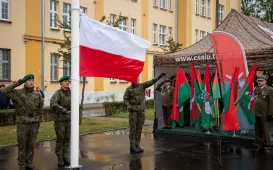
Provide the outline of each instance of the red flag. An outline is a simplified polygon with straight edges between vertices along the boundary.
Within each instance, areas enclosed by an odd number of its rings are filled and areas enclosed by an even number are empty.
[[[237,85],[235,85],[239,82],[236,82],[236,76],[238,79],[238,74],[239,70],[236,66],[234,73],[232,77],[228,88],[225,95],[227,95],[227,98],[224,97],[223,102],[224,100],[224,105],[227,105],[228,108],[226,112],[223,113],[222,120],[222,130],[226,131],[231,130],[239,130],[240,128],[240,126],[237,118],[236,109],[234,104],[235,100],[235,93]],[[228,101],[228,105],[227,103]]]

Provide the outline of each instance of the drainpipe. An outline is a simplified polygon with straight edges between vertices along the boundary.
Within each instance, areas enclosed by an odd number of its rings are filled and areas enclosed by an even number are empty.
[[[46,90],[44,88],[44,50],[45,44],[44,46],[45,42],[44,32],[45,28],[44,30],[45,24],[45,1],[43,0],[41,2],[41,6],[42,10],[40,11],[42,11],[41,16],[41,33],[42,37],[41,50],[41,87],[40,87],[42,91]]]
[[[176,36],[175,40],[178,44],[178,8],[179,2],[178,1],[180,0],[176,0],[176,6],[175,4],[176,8],[176,12],[175,10],[176,14],[175,24],[176,28]]]
[[[216,28],[217,28],[219,23],[219,12],[218,14],[219,8],[219,0],[216,0],[216,18],[215,22],[216,20],[215,27]]]

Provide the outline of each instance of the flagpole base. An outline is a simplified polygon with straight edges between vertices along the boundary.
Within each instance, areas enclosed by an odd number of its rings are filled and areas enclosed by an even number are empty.
[[[81,170],[83,168],[81,167],[83,166],[79,165],[75,167],[68,166],[64,168],[66,169],[73,170]]]

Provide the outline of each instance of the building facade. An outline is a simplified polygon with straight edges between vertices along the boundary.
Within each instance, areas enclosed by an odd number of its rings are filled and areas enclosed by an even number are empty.
[[[44,62],[44,81],[46,98],[45,103],[47,106],[52,95],[60,86],[58,80],[62,75],[71,75],[71,68],[70,64],[57,56],[53,53],[58,52],[59,45],[55,42],[63,42],[64,38],[63,31],[68,35],[70,34],[69,30],[61,28],[58,21],[63,23],[70,24],[71,19],[70,15],[71,5],[71,0],[45,0],[45,32],[44,61],[41,60],[42,43],[41,30],[41,0],[0,0],[0,36],[2,41],[0,41],[0,81],[6,84],[19,79],[26,74],[31,73],[35,75],[35,86],[41,87],[42,68],[41,66]],[[123,30],[137,35],[151,42],[151,47],[147,50],[144,68],[140,77],[142,82],[153,78],[153,55],[163,52],[161,47],[165,46],[167,41],[171,36],[176,41],[183,44],[182,49],[189,46],[203,38],[216,27],[216,16],[218,16],[220,22],[227,16],[231,9],[240,10],[241,5],[239,0],[219,0],[219,4],[217,9],[216,0],[81,0],[81,12],[94,19],[99,20],[104,16],[106,17],[105,23],[111,24],[120,16],[119,28]],[[87,78],[86,89],[84,100],[85,103],[94,103],[115,100],[121,100],[125,89],[131,84],[129,82],[108,78]]]

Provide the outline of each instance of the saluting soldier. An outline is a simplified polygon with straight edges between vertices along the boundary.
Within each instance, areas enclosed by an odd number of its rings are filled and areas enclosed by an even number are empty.
[[[170,116],[172,108],[173,98],[174,93],[174,89],[171,85],[171,80],[167,78],[165,81],[164,86],[160,89],[157,88],[158,91],[161,91],[161,102],[163,113],[164,125],[163,129],[170,129],[171,127],[171,121]]]
[[[256,122],[255,127],[256,133],[256,142],[258,146],[258,147],[256,151],[260,151],[266,153],[270,151],[271,142],[270,137],[270,122],[268,121],[272,120],[273,114],[273,89],[270,87],[266,85],[266,81],[267,77],[265,76],[261,76],[257,78],[258,82],[258,87],[256,87],[254,91],[255,97],[255,105],[256,111],[255,109]]]
[[[54,125],[57,139],[56,141],[56,145],[55,152],[57,156],[58,160],[58,165],[59,167],[68,166],[70,165],[69,156],[70,135],[71,129],[71,91],[69,85],[70,87],[70,77],[68,76],[64,76],[59,80],[61,87],[61,88],[55,92],[51,99],[50,104],[51,109],[54,111]]]
[[[141,136],[142,130],[145,120],[145,112],[144,114],[145,108],[145,89],[153,85],[154,84],[161,78],[166,74],[162,73],[159,77],[143,83],[139,83],[139,77],[136,84],[132,83],[132,85],[127,88],[124,95],[124,103],[126,104],[129,111],[130,112],[129,117],[130,132],[129,134],[130,148],[130,152],[133,153],[139,153],[144,151],[140,146]]]
[[[38,131],[40,124],[40,118],[42,115],[43,104],[42,99],[39,93],[34,90],[34,75],[30,74],[6,87],[1,90],[5,95],[11,98],[15,102],[15,106],[17,127],[18,154],[18,164],[21,170],[39,170],[33,166],[34,146],[37,137]],[[25,86],[21,89],[14,89],[23,84]]]

